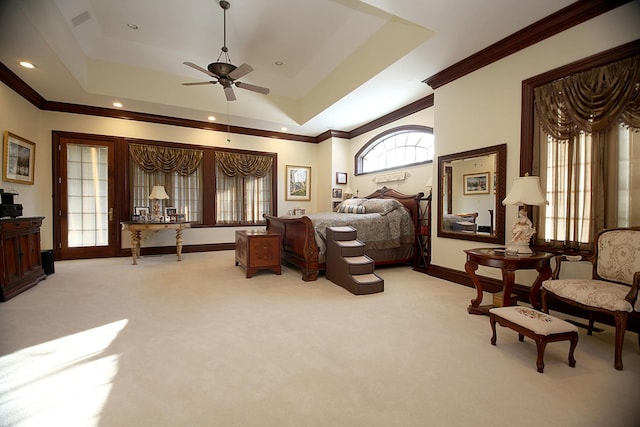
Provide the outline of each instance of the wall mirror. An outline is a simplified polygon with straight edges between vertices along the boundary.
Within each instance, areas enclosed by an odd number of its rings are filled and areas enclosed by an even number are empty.
[[[505,243],[505,208],[501,203],[506,195],[506,144],[494,146],[438,157],[439,186],[438,191],[438,237],[442,237],[500,244]]]

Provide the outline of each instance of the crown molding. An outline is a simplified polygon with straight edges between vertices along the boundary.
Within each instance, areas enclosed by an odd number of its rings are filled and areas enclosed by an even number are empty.
[[[564,8],[485,48],[422,81],[434,89],[438,88],[512,54],[588,20],[619,7],[634,0],[580,0]]]

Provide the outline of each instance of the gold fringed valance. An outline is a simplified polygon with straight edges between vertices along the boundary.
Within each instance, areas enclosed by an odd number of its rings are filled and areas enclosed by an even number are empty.
[[[159,171],[166,173],[177,173],[182,176],[188,176],[192,174],[196,171],[202,160],[203,154],[202,150],[184,149],[131,143],[129,145],[130,155],[139,166],[146,172],[151,173]]]
[[[640,130],[640,55],[629,58],[560,79],[534,89],[535,93],[535,108],[542,127],[546,133],[556,140],[569,140],[579,133],[602,132],[614,124],[619,123],[636,131]]]
[[[271,170],[273,162],[273,158],[269,156],[264,156],[249,154],[241,154],[225,152],[216,152],[216,160],[225,175],[233,177],[237,175],[248,176],[254,176],[258,178],[266,176]]]

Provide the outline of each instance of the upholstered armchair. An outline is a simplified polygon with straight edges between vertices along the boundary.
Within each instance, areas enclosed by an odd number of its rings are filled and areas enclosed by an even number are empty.
[[[555,257],[556,263],[551,279],[542,283],[542,310],[548,314],[549,299],[555,298],[569,304],[588,310],[590,314],[588,335],[592,333],[593,326],[593,312],[600,312],[613,315],[615,322],[615,360],[614,365],[617,370],[623,370],[622,355],[622,348],[629,314],[636,315],[640,314],[640,299],[638,295],[640,284],[640,227],[603,230],[596,235],[595,251],[591,257],[582,257],[561,256]],[[560,272],[563,262],[580,260],[592,262],[592,279],[560,279]]]

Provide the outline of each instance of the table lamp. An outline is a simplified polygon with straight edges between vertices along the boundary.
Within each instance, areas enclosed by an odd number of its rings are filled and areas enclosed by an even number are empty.
[[[529,176],[528,173],[523,177],[519,177],[514,180],[512,187],[508,195],[502,202],[503,205],[513,205],[517,206],[526,205],[539,205],[548,204],[544,194],[541,188],[539,177],[535,176]],[[532,222],[527,215],[526,206],[519,209],[518,215],[518,219],[512,230],[512,239],[506,249],[506,253],[529,254],[533,254],[529,246],[531,237],[536,233],[536,229],[532,226]]]
[[[353,197],[353,192],[351,188],[350,187],[346,187],[344,191],[344,199],[349,199]]]
[[[148,198],[153,201],[152,204],[152,220],[156,222],[160,221],[161,213],[161,209],[160,200],[164,200],[169,199],[169,197],[165,190],[164,186],[157,185],[152,188],[152,191]]]

